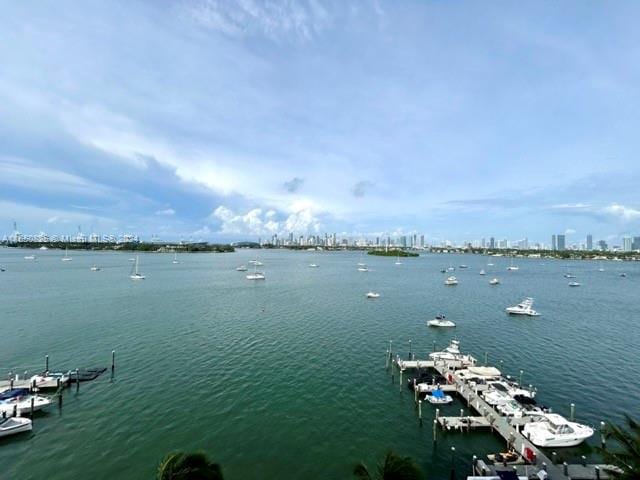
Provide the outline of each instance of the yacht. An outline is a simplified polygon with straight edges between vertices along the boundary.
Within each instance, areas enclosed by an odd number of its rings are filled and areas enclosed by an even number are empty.
[[[444,404],[448,404],[453,402],[453,398],[449,395],[447,395],[439,388],[435,390],[430,394],[426,396],[426,400],[432,404],[440,405]]]
[[[485,390],[482,394],[482,396],[487,403],[492,406],[496,406],[503,405],[510,401],[512,401],[512,397],[508,393],[504,391],[491,389],[492,390]]]
[[[497,407],[498,412],[507,417],[522,418],[524,414],[524,410],[520,404],[514,400],[510,399],[510,400],[503,404],[498,406]]]
[[[570,287],[578,287],[582,285],[578,282],[571,282],[567,285]]]
[[[366,298],[373,299],[379,298],[381,294],[371,291],[366,294]]]
[[[430,353],[429,358],[435,361],[441,360],[448,361],[459,361],[465,364],[474,364],[475,360],[469,355],[465,355],[461,353],[459,348],[460,342],[454,339],[450,343],[448,347],[443,351]]]
[[[500,282],[498,278],[492,278],[489,282],[490,285],[498,285]]]
[[[592,436],[594,432],[592,428],[584,425],[569,421],[560,415],[556,414],[546,414],[542,416],[542,420],[525,424],[522,431],[524,435],[535,445],[541,447],[570,447],[578,445],[588,438]]]
[[[32,422],[29,418],[17,417],[4,418],[0,417],[0,437],[8,436],[24,432],[32,431]]]
[[[247,266],[243,265],[236,267],[236,271],[238,271],[243,272],[248,270]]]
[[[454,276],[450,276],[445,280],[444,284],[450,286],[454,286],[458,284],[458,281],[456,277]]]
[[[72,257],[69,257],[68,254],[68,248],[65,248],[65,254],[63,258],[60,260],[65,261],[71,261],[72,259]]]
[[[526,397],[532,399],[535,397],[536,393],[533,389],[529,389],[523,388],[517,383],[506,379],[496,380],[487,382],[487,385],[494,390],[503,392],[507,394],[512,398],[521,397]]]
[[[535,316],[539,316],[539,313],[532,308],[533,304],[533,298],[528,297],[521,302],[515,306],[507,307],[506,310],[509,314],[520,315]]]
[[[133,280],[142,280],[146,278],[143,274],[139,273],[138,266],[139,268],[139,257],[137,256],[135,257],[134,270],[133,268],[131,275],[130,273],[130,278]]]
[[[427,325],[433,327],[456,327],[456,325],[453,321],[449,320],[446,319],[445,315],[438,315],[434,318],[436,319],[429,320],[427,321]]]
[[[479,275],[485,275],[486,273],[484,269],[481,269],[479,273]]]

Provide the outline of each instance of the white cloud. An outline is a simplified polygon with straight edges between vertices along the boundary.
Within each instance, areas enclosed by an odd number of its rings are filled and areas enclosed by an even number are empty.
[[[237,235],[250,235],[254,236],[280,234],[291,232],[298,233],[318,233],[323,226],[310,208],[299,209],[288,214],[285,219],[283,214],[281,221],[276,218],[280,215],[274,210],[265,211],[260,208],[253,209],[244,214],[235,212],[225,206],[221,205],[214,210],[209,219],[220,222],[219,233]]]
[[[155,212],[155,215],[162,216],[172,216],[176,214],[175,210],[171,208],[166,208],[168,209],[159,210]]]
[[[628,221],[640,219],[640,210],[615,203],[613,203],[601,209],[602,212],[606,214],[620,219],[626,221]]]
[[[566,234],[564,235],[571,235],[576,233],[576,230],[572,229],[573,228],[570,228],[566,229],[564,233]]]

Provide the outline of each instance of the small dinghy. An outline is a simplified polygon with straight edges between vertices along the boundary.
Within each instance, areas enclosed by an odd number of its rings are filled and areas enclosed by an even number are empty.
[[[21,433],[31,431],[32,429],[32,423],[30,419],[21,417],[1,418],[0,416],[0,437],[3,437]]]
[[[442,404],[448,404],[453,402],[453,398],[449,395],[445,395],[443,391],[439,389],[434,390],[431,395],[426,395],[426,400],[433,404],[439,405]]]

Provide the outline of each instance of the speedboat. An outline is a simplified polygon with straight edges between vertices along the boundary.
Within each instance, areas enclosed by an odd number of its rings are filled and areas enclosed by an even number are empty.
[[[509,396],[507,392],[502,391],[498,390],[485,390],[482,395],[484,399],[489,405],[496,406],[503,405],[512,400],[511,396]]]
[[[433,327],[456,327],[456,325],[453,321],[449,320],[446,319],[445,315],[438,315],[434,318],[436,319],[429,320],[427,321],[427,325]]]
[[[454,286],[458,284],[458,281],[456,277],[454,276],[450,276],[445,280],[444,284],[450,286]]]
[[[40,247],[39,250],[43,250],[44,251],[48,250],[48,247],[47,247],[43,245],[43,246]]]
[[[501,405],[498,405],[497,408],[498,412],[505,416],[509,417],[520,418],[522,417],[524,413],[522,407],[514,400],[510,399],[510,400]]]
[[[492,454],[488,454],[487,457],[489,460],[497,464],[509,465],[524,464],[525,460],[512,448],[507,452],[503,452]]]
[[[375,299],[380,297],[380,294],[376,292],[371,291],[366,294],[366,298]]]
[[[15,410],[18,415],[22,415],[31,412],[31,402],[33,398],[33,410],[38,411],[50,405],[52,402],[49,398],[35,395],[28,395],[24,396],[17,396],[0,401],[0,414],[12,415]]]
[[[433,404],[439,405],[444,404],[448,404],[453,402],[453,398],[449,395],[444,394],[442,390],[438,388],[431,393],[431,395],[427,395],[426,398],[427,401]]]
[[[508,394],[511,398],[522,397],[531,398],[531,399],[535,397],[536,393],[534,390],[525,389],[520,387],[516,382],[512,382],[504,379],[500,379],[502,380],[491,381],[486,384],[492,389]]]
[[[29,395],[30,392],[28,388],[14,388],[3,391],[0,395],[0,402],[17,397]]]
[[[578,445],[588,438],[592,436],[594,432],[592,428],[584,425],[569,421],[560,415],[556,414],[546,414],[540,418],[543,420],[525,424],[522,431],[524,435],[535,445],[541,447],[570,447]]]
[[[318,268],[318,265],[314,263],[312,263],[308,265],[310,266],[308,267],[313,268]]]
[[[451,266],[447,268],[447,271],[450,272],[455,270],[455,268]]]
[[[35,260],[35,255],[28,255],[23,257],[25,258],[23,259],[28,260]]]
[[[494,263],[487,263],[487,266],[494,266]]]
[[[578,282],[570,282],[568,285],[568,286],[573,287],[578,287],[582,285]]]
[[[358,267],[357,271],[358,270],[360,272],[368,272],[369,270],[367,266],[365,265]]]
[[[568,279],[576,278],[575,275],[573,275],[569,273],[568,273],[563,276]]]
[[[490,285],[498,285],[500,282],[498,278],[492,278],[489,282]]]
[[[10,436],[11,435],[31,431],[32,429],[32,422],[30,419],[21,417],[13,417],[9,418],[0,418],[0,437]]]
[[[265,276],[263,272],[260,272],[256,271],[252,273],[246,275],[246,279],[251,280],[265,280]]]
[[[457,268],[463,269],[467,269],[468,267],[467,265],[463,264],[464,265],[459,265],[459,267]]]
[[[465,364],[475,364],[475,359],[469,355],[461,354],[459,347],[460,343],[459,341],[454,339],[450,343],[448,347],[443,351],[430,353],[429,358],[435,361],[443,360],[444,361],[459,361]]]
[[[486,273],[484,269],[481,269],[479,273],[479,275],[485,275]]]
[[[446,273],[447,270],[445,269],[441,269],[440,272],[442,273]]]
[[[535,311],[532,307],[533,303],[533,298],[528,297],[518,304],[516,306],[508,307],[504,310],[510,314],[519,315],[535,316],[539,316],[539,313]]]
[[[94,265],[95,266],[93,266],[89,269],[92,271],[100,271],[100,268]]]
[[[249,263],[250,264],[257,266],[263,266],[263,263],[260,261],[256,259],[254,260],[250,260]]]
[[[243,272],[248,270],[247,266],[243,265],[236,267],[236,271],[240,271]]]
[[[58,387],[58,379],[60,385],[64,385],[69,382],[70,377],[68,373],[57,373],[44,372],[43,374],[37,375],[32,376],[29,380],[29,385],[38,389],[53,389]]]

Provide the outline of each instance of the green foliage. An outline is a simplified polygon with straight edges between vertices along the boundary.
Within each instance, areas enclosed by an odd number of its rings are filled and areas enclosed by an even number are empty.
[[[424,477],[422,470],[411,457],[402,457],[392,452],[388,452],[385,457],[383,462],[378,465],[374,477],[369,471],[365,464],[361,463],[354,466],[353,473],[355,479],[362,480],[422,480]]]
[[[374,250],[369,250],[368,255],[382,256],[395,257],[399,256],[400,257],[418,257],[419,254],[398,249],[382,250],[384,249],[378,249]]]
[[[627,429],[611,424],[607,425],[606,435],[608,439],[613,440],[615,447],[612,451],[611,447],[606,449],[600,448],[598,449],[606,463],[618,467],[621,471],[611,471],[609,472],[614,478],[624,480],[636,480],[640,479],[640,424],[629,416],[626,416]]]
[[[207,457],[204,453],[193,453],[175,452],[167,455],[158,467],[157,480],[223,480],[223,475],[220,465],[209,461]]]

